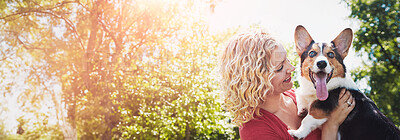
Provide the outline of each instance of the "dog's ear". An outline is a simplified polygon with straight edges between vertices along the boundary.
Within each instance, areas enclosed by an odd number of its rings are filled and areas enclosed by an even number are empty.
[[[353,33],[351,29],[350,28],[346,28],[332,41],[334,44],[336,48],[338,53],[339,53],[342,58],[345,58],[347,56],[348,52],[349,49],[352,42],[353,37]]]
[[[313,40],[309,33],[308,32],[302,25],[298,25],[295,30],[295,39],[296,51],[300,57],[304,51],[305,51],[312,41]]]

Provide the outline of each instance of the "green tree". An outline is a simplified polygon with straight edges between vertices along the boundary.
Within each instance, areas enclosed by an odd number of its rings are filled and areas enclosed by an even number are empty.
[[[212,74],[216,58],[216,43],[213,42],[213,36],[207,34],[200,28],[193,28],[194,34],[190,35],[186,34],[177,36],[179,44],[168,45],[177,47],[176,49],[166,48],[159,48],[160,52],[157,56],[149,57],[149,61],[144,61],[144,65],[156,68],[157,73],[149,72],[155,68],[144,68],[140,70],[141,76],[131,80],[135,83],[135,87],[127,88],[134,91],[125,98],[124,102],[140,102],[139,107],[125,107],[120,111],[128,114],[120,128],[125,132],[123,136],[128,139],[226,139],[230,137],[233,132],[226,128],[227,122],[226,117],[218,100],[217,84]],[[192,36],[199,33],[203,37]],[[201,26],[199,25],[188,25],[191,26]]]
[[[377,105],[382,111],[386,115],[398,126],[400,125],[400,91],[399,93],[400,85],[400,16],[400,1],[396,0],[345,0],[345,1],[351,9],[351,13],[350,17],[360,21],[360,29],[355,32],[355,38],[353,45],[357,51],[368,56],[370,62],[365,62],[369,65],[366,65],[358,71],[354,73],[355,77],[359,80],[367,77],[370,88],[365,91],[370,98],[375,101]]]
[[[20,98],[26,113],[34,113],[37,117],[37,123],[32,123],[34,127],[29,127],[21,124],[25,134],[33,136],[28,138],[43,138],[39,132],[47,129],[47,115],[36,111],[47,101],[55,112],[58,126],[46,132],[53,133],[55,137],[62,131],[64,139],[182,139],[225,139],[231,137],[232,132],[231,127],[226,127],[228,122],[217,98],[216,82],[212,74],[216,53],[215,48],[222,42],[216,42],[216,38],[210,34],[202,16],[215,6],[215,1],[185,1],[141,0],[137,1],[125,0],[66,1],[62,0],[28,0],[22,1],[9,0],[0,2],[0,21],[3,28],[1,32],[2,36],[3,51],[15,50],[17,59],[30,60],[23,64],[28,76],[22,80],[26,85]],[[10,67],[16,59],[6,59],[8,63],[6,69],[17,70],[23,66]],[[28,118],[20,122],[31,122]],[[15,87],[11,85],[6,87]]]

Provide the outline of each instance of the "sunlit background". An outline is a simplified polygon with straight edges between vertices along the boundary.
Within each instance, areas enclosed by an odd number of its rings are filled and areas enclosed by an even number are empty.
[[[330,42],[345,28],[352,28],[355,34],[353,45],[345,63],[361,90],[374,100],[382,111],[399,127],[400,121],[399,89],[400,83],[399,63],[400,37],[400,2],[396,0],[381,1],[377,0],[326,0],[189,0],[80,0],[76,1],[60,0],[0,1],[0,44],[1,48],[0,63],[0,139],[238,139],[238,128],[230,123],[231,115],[223,109],[223,100],[218,85],[217,59],[221,49],[234,34],[255,29],[265,29],[284,44],[294,65],[298,62],[293,46],[294,38],[294,30],[297,25],[304,25],[315,41]]]
[[[211,30],[214,31],[221,31],[229,28],[242,27],[248,27],[252,25],[258,25],[272,34],[277,38],[284,42],[294,42],[294,30],[297,25],[303,25],[308,30],[315,41],[322,42],[331,42],[340,32],[346,28],[352,28],[354,31],[359,29],[359,24],[357,20],[349,18],[351,11],[344,1],[338,0],[330,0],[326,1],[314,0],[306,0],[302,1],[294,0],[251,0],[247,1],[239,0],[231,0],[229,1],[223,1],[215,7],[215,12],[210,17],[209,21]],[[352,56],[344,61],[353,63],[349,64],[348,63],[349,69],[353,69],[361,65],[361,60],[355,56],[353,48],[348,56]]]

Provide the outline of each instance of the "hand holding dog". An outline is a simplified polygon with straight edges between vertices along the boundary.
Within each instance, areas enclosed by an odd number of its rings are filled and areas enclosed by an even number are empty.
[[[355,105],[355,101],[350,92],[343,88],[340,93],[339,98],[338,105],[336,109],[331,113],[328,120],[322,127],[322,138],[323,140],[330,139],[337,139],[337,132],[339,127],[347,117],[350,112],[354,109]]]

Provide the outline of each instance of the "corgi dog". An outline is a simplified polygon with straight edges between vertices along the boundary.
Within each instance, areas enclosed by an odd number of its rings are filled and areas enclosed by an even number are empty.
[[[329,114],[338,106],[339,93],[342,88],[346,88],[351,94],[355,102],[355,107],[340,126],[338,132],[338,138],[342,139],[355,140],[357,139],[368,140],[372,139],[377,140],[387,139],[394,140],[400,140],[400,131],[388,118],[381,113],[373,101],[359,90],[347,71],[343,61],[347,55],[352,42],[353,34],[352,30],[349,28],[344,29],[331,43],[318,43],[314,41],[308,32],[303,26],[300,25],[295,28],[295,41],[296,51],[300,58],[300,73],[299,82],[300,86],[296,91],[297,104],[299,116],[305,115],[300,127],[296,130],[288,130],[289,134],[296,138],[301,139],[305,137],[312,131],[320,126],[327,121]]]

